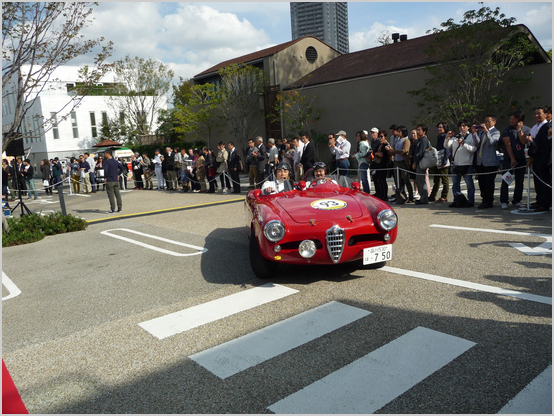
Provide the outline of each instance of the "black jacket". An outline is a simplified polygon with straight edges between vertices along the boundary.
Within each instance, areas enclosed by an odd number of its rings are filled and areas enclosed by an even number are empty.
[[[164,159],[162,163],[162,167],[164,167],[166,171],[170,170],[174,170],[175,166],[175,152],[171,152],[169,155],[166,153],[163,155]]]
[[[310,140],[304,147],[300,162],[303,166],[303,168],[305,172],[312,168],[315,162],[315,150],[314,145]]]
[[[240,157],[236,148],[231,152],[229,153],[228,162],[228,167],[229,171],[233,171],[235,168],[240,169]]]

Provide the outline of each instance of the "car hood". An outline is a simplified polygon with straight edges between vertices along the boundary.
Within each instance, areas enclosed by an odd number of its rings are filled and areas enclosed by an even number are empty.
[[[306,191],[287,198],[280,198],[274,202],[289,214],[288,215],[296,222],[301,223],[308,223],[313,219],[317,221],[335,220],[346,219],[349,215],[353,219],[360,218],[363,214],[356,197],[354,196],[341,193],[337,194],[323,194],[315,192]]]

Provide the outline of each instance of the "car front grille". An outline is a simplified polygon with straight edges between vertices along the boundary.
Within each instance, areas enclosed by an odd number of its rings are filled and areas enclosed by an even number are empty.
[[[340,259],[343,251],[344,245],[344,229],[343,229],[336,225],[335,225],[326,231],[326,243],[329,254],[334,263],[337,263]]]

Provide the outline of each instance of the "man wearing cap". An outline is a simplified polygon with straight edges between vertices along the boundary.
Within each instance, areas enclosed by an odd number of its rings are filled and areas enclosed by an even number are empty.
[[[329,145],[331,153],[336,157],[336,163],[339,175],[348,177],[348,171],[350,164],[349,160],[351,144],[346,139],[346,131],[341,130],[336,134],[337,138],[329,141]]]

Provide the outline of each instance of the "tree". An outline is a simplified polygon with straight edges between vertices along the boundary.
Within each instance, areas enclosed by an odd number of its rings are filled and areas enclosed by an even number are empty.
[[[110,105],[116,114],[123,112],[126,124],[130,126],[130,130],[136,132],[133,136],[147,135],[152,133],[154,122],[158,116],[159,110],[166,107],[166,95],[169,90],[175,73],[161,62],[152,58],[146,59],[137,57],[132,58],[128,55],[123,59],[115,62],[114,67],[115,77],[114,93],[110,98]]]
[[[207,84],[195,85],[187,89],[188,95],[181,94],[179,101],[175,100],[177,110],[176,117],[177,122],[176,131],[180,133],[192,133],[194,139],[199,140],[204,140],[210,147],[210,140],[213,129],[220,126],[220,119],[218,116],[218,106],[220,98],[215,86],[208,82]]]
[[[302,79],[303,83],[299,88],[295,88],[285,91],[279,91],[276,98],[275,111],[274,115],[270,114],[269,117],[281,119],[288,137],[292,137],[297,134],[301,135],[308,134],[314,129],[315,125],[324,111],[324,109],[316,109],[312,106],[316,96],[309,97],[302,93],[303,88],[309,79],[310,74]]]
[[[514,104],[513,99],[514,86],[529,81],[529,79],[516,76],[513,69],[524,66],[529,63],[536,48],[529,40],[520,27],[512,26],[516,18],[506,18],[497,7],[494,11],[486,6],[479,9],[467,11],[460,23],[456,23],[451,19],[441,24],[441,28],[432,30],[437,36],[426,52],[436,59],[437,64],[426,67],[430,75],[422,89],[408,92],[413,96],[420,98],[419,107],[423,110],[415,122],[444,120],[456,123],[462,119],[467,119],[471,122],[481,122],[487,113],[499,114],[503,113]]]
[[[114,140],[113,141],[126,143],[127,130],[125,125],[120,122],[122,121],[114,117],[108,117],[102,121],[99,127],[98,132],[97,143],[98,143],[106,139]]]
[[[85,55],[100,47],[102,51],[92,58],[95,67],[88,71],[82,81],[86,85],[94,85],[112,67],[104,61],[111,56],[113,49],[112,41],[104,44],[104,38],[88,40],[80,32],[91,23],[92,7],[98,4],[85,2],[77,3],[51,2],[46,3],[26,2],[2,2],[2,38],[3,52],[2,75],[2,101],[15,104],[14,119],[8,130],[4,132],[3,151],[19,132],[25,137],[38,137],[52,128],[54,123],[67,118],[83,99],[83,95],[78,94],[69,98],[67,103],[57,111],[55,117],[45,118],[35,118],[36,122],[28,128],[22,128],[27,119],[27,114],[42,92],[53,87],[52,81],[60,81],[53,78],[54,71],[59,67],[65,65],[78,56]]]
[[[250,65],[240,64],[234,64],[228,67],[220,69],[218,73],[221,77],[221,88],[216,92],[220,98],[216,102],[217,108],[221,111],[221,116],[227,123],[230,128],[229,133],[235,138],[236,146],[241,149],[245,148],[248,139],[253,137],[256,131],[255,121],[263,112],[260,105],[260,100],[264,91],[264,87],[268,82],[268,77],[264,71]]]
[[[378,43],[382,46],[388,45],[392,43],[392,38],[391,34],[389,30],[383,30],[377,39],[377,43]]]

